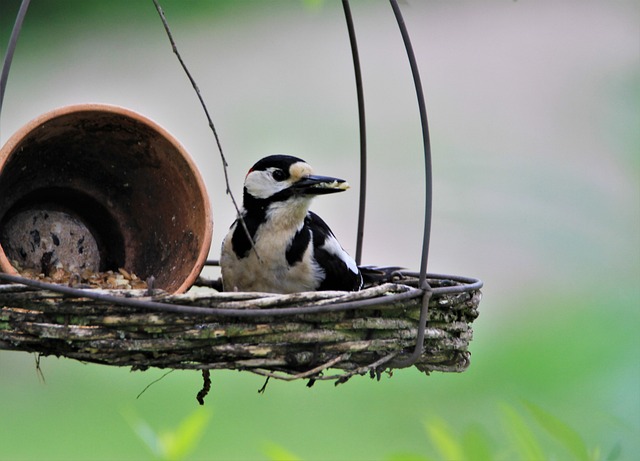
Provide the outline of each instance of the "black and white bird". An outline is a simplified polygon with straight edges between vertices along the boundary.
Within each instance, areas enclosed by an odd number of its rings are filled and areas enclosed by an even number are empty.
[[[244,183],[242,216],[246,229],[239,219],[234,222],[223,243],[220,261],[224,291],[252,291],[282,293],[322,290],[337,290],[354,291],[362,288],[363,278],[357,264],[340,245],[328,225],[317,215],[309,210],[310,203],[314,196],[341,192],[349,188],[347,182],[338,178],[314,175],[311,167],[302,159],[286,155],[271,155],[260,160],[249,170]]]

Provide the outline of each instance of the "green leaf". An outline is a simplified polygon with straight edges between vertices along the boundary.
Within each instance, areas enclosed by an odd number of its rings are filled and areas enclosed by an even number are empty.
[[[524,401],[522,402],[539,424],[552,436],[566,447],[578,460],[587,461],[590,459],[587,447],[581,436],[572,428],[555,416],[536,405],[530,402]]]
[[[521,416],[513,407],[506,404],[502,404],[502,408],[505,424],[505,432],[511,436],[520,455],[520,458],[527,460],[540,460],[547,459],[541,446],[535,435]]]
[[[141,439],[154,456],[156,458],[161,458],[163,455],[162,447],[157,434],[149,425],[146,421],[137,416],[133,410],[129,408],[126,408],[121,410],[122,415],[136,435]]]
[[[270,460],[275,461],[302,461],[299,457],[280,445],[272,442],[267,442],[264,446],[263,450],[265,454]]]
[[[171,431],[156,432],[148,423],[138,416],[130,409],[126,409],[122,411],[124,417],[138,436],[146,445],[157,459],[170,460],[179,460],[183,459],[196,448],[204,430],[211,416],[211,412],[202,408],[198,408],[185,418],[175,430]]]
[[[199,407],[184,419],[174,431],[161,434],[160,439],[164,458],[170,460],[179,460],[183,459],[196,448],[211,416],[211,412],[203,408]]]
[[[464,454],[462,445],[456,439],[456,437],[452,430],[443,420],[433,418],[425,424],[426,431],[432,443],[433,443],[443,459],[450,460],[460,460],[464,459]]]
[[[463,434],[463,446],[465,455],[465,459],[474,460],[487,460],[494,459],[491,448],[492,442],[488,432],[483,427],[478,424],[474,424]]]

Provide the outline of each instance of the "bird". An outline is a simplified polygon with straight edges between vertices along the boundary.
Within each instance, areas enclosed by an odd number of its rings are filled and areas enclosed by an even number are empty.
[[[262,158],[251,167],[245,178],[243,192],[243,202],[239,217],[234,221],[222,244],[220,261],[223,291],[252,291],[274,293],[289,293],[326,290],[357,291],[363,288],[363,277],[357,263],[342,247],[325,221],[309,209],[312,199],[317,196],[343,192],[350,187],[345,180],[334,177],[315,175],[312,168],[305,160],[289,155],[277,154]]]

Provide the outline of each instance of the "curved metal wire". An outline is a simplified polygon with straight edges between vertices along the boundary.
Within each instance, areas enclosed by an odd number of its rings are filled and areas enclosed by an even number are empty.
[[[391,367],[396,368],[404,368],[412,366],[420,357],[422,355],[424,348],[424,341],[426,333],[426,328],[428,317],[428,312],[429,302],[432,296],[433,291],[425,280],[427,287],[422,297],[421,308],[416,337],[416,343],[414,349],[410,355],[404,358],[395,360],[391,363]]]
[[[0,114],[1,116],[4,97],[9,74],[10,69],[17,42],[27,10],[31,0],[22,0],[12,31],[3,62],[2,70],[0,73]]]
[[[429,299],[432,295],[433,291],[426,279],[432,214],[432,175],[431,148],[425,101],[417,63],[407,28],[396,0],[390,0],[391,5],[404,43],[414,82],[420,116],[423,142],[425,173],[425,210],[423,240],[421,259],[419,285],[424,291],[422,306],[415,348],[411,355],[402,360],[395,362],[393,367],[400,368],[412,366],[422,354],[424,347],[424,339],[428,314]]]
[[[334,312],[373,308],[392,302],[413,299],[423,296],[422,290],[415,290],[374,298],[316,306],[274,308],[249,310],[192,306],[117,296],[98,291],[71,287],[34,280],[10,274],[0,273],[0,280],[11,283],[16,283],[73,297],[90,299],[113,304],[144,309],[187,314],[207,315],[221,317],[251,317],[282,316]],[[430,274],[431,279],[451,280],[465,285],[460,286],[440,287],[432,289],[432,295],[469,292],[479,289],[482,285],[481,280],[452,276],[443,276],[435,274]]]
[[[407,54],[414,82],[421,122],[421,126],[423,142],[425,173],[425,216],[423,238],[423,244],[420,269],[420,280],[421,284],[426,278],[430,239],[432,208],[432,172],[431,149],[426,107],[419,71],[417,63],[409,35],[400,9],[396,0],[389,0],[400,30]]]
[[[364,231],[364,226],[366,202],[367,180],[367,154],[366,131],[366,123],[363,84],[358,49],[353,20],[348,0],[343,0],[343,6],[348,32],[353,61],[358,105],[359,132],[360,150],[360,180],[359,205],[357,235],[355,259],[357,265],[361,265]]]

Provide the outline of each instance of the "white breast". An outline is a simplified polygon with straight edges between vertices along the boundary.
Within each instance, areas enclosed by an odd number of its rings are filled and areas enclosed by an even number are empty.
[[[250,291],[288,293],[316,290],[324,276],[324,271],[315,262],[313,256],[313,246],[309,245],[301,261],[290,267],[286,259],[286,252],[294,236],[302,226],[302,220],[290,216],[290,206],[286,216],[278,216],[285,211],[275,207],[268,214],[268,218],[258,229],[254,237],[255,251],[251,250],[246,257],[239,259],[232,248],[231,241],[235,226],[231,230],[223,243],[221,258],[222,275],[225,291]]]

